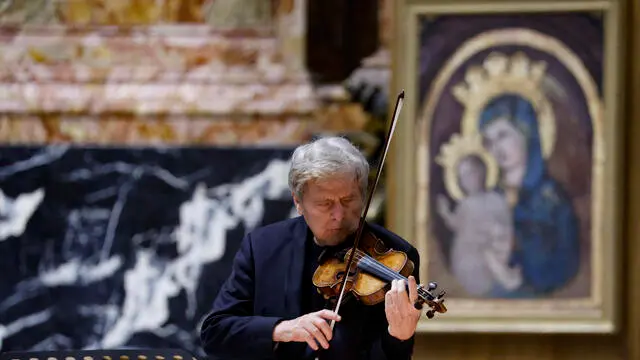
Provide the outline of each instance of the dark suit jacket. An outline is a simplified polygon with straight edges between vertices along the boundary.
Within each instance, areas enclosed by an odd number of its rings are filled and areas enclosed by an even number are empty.
[[[201,339],[204,350],[211,358],[230,359],[295,359],[294,349],[301,346],[307,348],[306,343],[285,343],[275,344],[272,339],[273,330],[278,321],[292,319],[301,316],[301,286],[304,256],[305,241],[310,241],[310,231],[303,217],[296,217],[257,229],[245,236],[233,264],[231,275],[221,288],[213,305],[213,309],[203,322],[201,333]],[[390,359],[397,360],[410,359],[413,348],[414,338],[402,342],[388,334],[384,303],[373,306],[365,306],[352,300],[350,307],[343,305],[340,310],[343,319],[336,324],[330,346],[333,352],[342,347],[341,355],[333,354],[327,357],[333,360],[346,359]],[[398,236],[379,226],[369,224],[374,233],[390,247],[407,253],[415,265],[414,275],[419,282],[419,255],[415,248]],[[351,310],[351,316],[344,313]]]

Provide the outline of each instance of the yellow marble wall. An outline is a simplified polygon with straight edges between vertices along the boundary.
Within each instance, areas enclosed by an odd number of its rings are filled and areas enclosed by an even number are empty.
[[[57,2],[45,0],[22,0],[7,3],[0,14],[0,141],[8,143],[76,142],[80,143],[193,144],[245,145],[275,143],[294,143],[306,140],[315,129],[319,102],[303,66],[304,0],[66,0]],[[292,30],[282,32],[282,23]]]
[[[287,8],[293,7],[293,0],[137,0],[21,0],[3,2],[0,11],[3,25],[46,24],[91,25],[116,25],[120,26],[188,23],[202,23],[217,28],[244,28],[271,27],[276,19],[275,14],[280,2]]]

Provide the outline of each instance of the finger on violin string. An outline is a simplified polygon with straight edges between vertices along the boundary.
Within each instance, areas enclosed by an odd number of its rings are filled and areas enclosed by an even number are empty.
[[[394,280],[397,282],[395,291],[398,293],[406,292],[406,283],[405,281],[401,279],[402,280]]]
[[[388,291],[385,295],[385,304],[390,307],[392,307],[394,303],[394,297],[395,293],[392,287],[392,289]],[[393,283],[392,286],[393,288]]]
[[[395,291],[393,292],[397,291],[398,285],[398,280],[395,279],[391,281],[391,287],[390,291]]]
[[[409,276],[408,280],[409,298],[412,303],[416,303],[418,296],[417,287],[417,283],[414,276]]]

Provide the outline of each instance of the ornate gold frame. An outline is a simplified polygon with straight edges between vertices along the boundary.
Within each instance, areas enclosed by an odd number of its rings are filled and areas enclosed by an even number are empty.
[[[406,104],[400,117],[390,155],[387,211],[389,228],[415,244],[421,255],[420,276],[423,283],[430,281],[427,267],[429,251],[426,240],[428,236],[426,223],[427,205],[426,196],[419,189],[421,174],[415,170],[425,152],[420,139],[420,127],[415,108],[417,88],[418,15],[513,13],[600,11],[605,16],[604,103],[603,121],[600,128],[593,130],[601,133],[602,144],[596,144],[593,155],[602,161],[595,162],[592,170],[594,182],[593,189],[594,198],[591,208],[593,223],[592,282],[593,296],[585,300],[546,300],[530,301],[494,300],[484,301],[451,299],[447,301],[449,312],[428,321],[424,315],[418,326],[418,332],[440,331],[445,332],[534,332],[557,333],[612,333],[618,329],[620,256],[618,252],[622,234],[621,187],[621,154],[624,148],[621,130],[623,105],[622,82],[619,69],[623,69],[624,5],[622,0],[590,1],[586,0],[564,1],[479,1],[457,2],[414,0],[405,0],[396,2],[395,15],[395,41],[393,49],[393,67],[392,94],[405,90]],[[607,153],[605,162],[600,153]],[[447,284],[440,284],[441,288],[446,290]]]
[[[636,61],[628,61],[626,69],[631,79],[627,94],[627,108],[629,112],[626,124],[627,146],[627,154],[626,165],[627,171],[625,193],[628,194],[625,208],[627,225],[626,240],[626,265],[625,270],[627,274],[625,284],[627,285],[625,314],[627,358],[632,359],[640,359],[640,305],[638,301],[640,294],[640,248],[640,202],[640,164],[637,160],[640,156],[640,144],[637,140],[640,136],[640,112],[640,63]],[[634,60],[640,58],[640,1],[630,1],[627,20],[630,24],[628,32],[630,48],[629,57]]]

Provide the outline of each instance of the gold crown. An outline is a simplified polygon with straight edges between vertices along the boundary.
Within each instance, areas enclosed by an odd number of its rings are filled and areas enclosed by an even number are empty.
[[[547,157],[552,151],[555,139],[555,120],[553,110],[541,86],[546,73],[546,63],[542,61],[533,61],[520,51],[511,56],[496,52],[492,52],[486,57],[481,66],[477,65],[471,66],[467,69],[464,82],[454,85],[451,92],[459,102],[465,106],[462,122],[462,134],[476,133],[478,129],[478,122],[480,118],[480,114],[489,101],[495,97],[507,93],[517,94],[521,96],[532,104],[538,115],[538,124],[543,154]]]
[[[444,168],[445,172],[444,180],[447,190],[452,198],[459,199],[466,197],[464,191],[460,188],[457,169],[460,161],[464,158],[471,155],[476,155],[485,163],[486,169],[485,188],[492,188],[497,183],[498,177],[498,167],[494,158],[483,148],[481,134],[467,134],[462,136],[457,134],[453,134],[449,142],[441,146],[440,152],[435,161]]]

